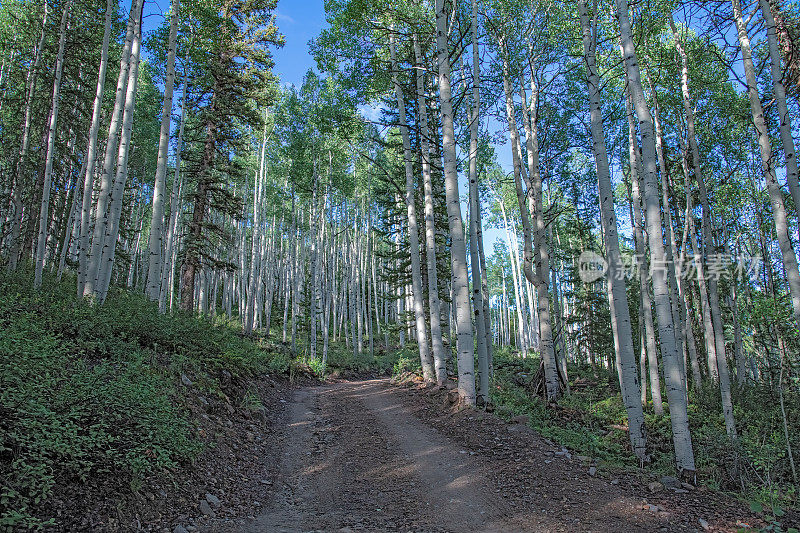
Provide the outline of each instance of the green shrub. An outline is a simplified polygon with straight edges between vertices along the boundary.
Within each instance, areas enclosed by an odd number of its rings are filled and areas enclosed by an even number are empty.
[[[74,299],[74,280],[57,283],[47,276],[42,291],[32,291],[32,273],[22,271],[13,275],[0,274],[0,531],[41,526],[51,520],[39,511],[55,486],[106,479],[118,486],[121,481],[137,491],[147,478],[190,462],[200,451],[184,396],[186,388],[179,385],[182,374],[190,375],[196,389],[221,394],[219,378],[223,369],[236,379],[265,371],[284,372],[288,362],[241,335],[236,327],[182,314],[160,315],[155,305],[139,295],[114,290],[102,307]],[[252,408],[256,402],[248,395],[242,402]]]
[[[722,413],[719,389],[707,383],[701,390],[690,392],[689,416],[698,477],[701,482],[712,488],[741,492],[743,486],[748,496],[771,506],[775,500],[790,505],[797,505],[798,491],[793,483],[777,393],[766,386],[762,387],[751,386],[734,388],[734,401],[739,439],[735,446],[728,437]],[[527,385],[538,369],[540,362],[538,358],[520,358],[506,348],[494,350],[495,373],[491,397],[499,415],[508,419],[520,413],[529,416],[531,425],[542,435],[583,455],[589,455],[613,466],[632,467],[638,466],[630,449],[627,432],[620,430],[627,425],[627,417],[614,374],[604,374],[601,370],[596,377],[590,368],[571,368],[572,394],[562,397],[556,408],[546,408],[541,399],[532,395]],[[655,416],[649,407],[645,414],[650,461],[646,468],[655,474],[673,474],[675,463],[668,406],[663,416]],[[800,398],[787,388],[785,400],[790,436],[795,447],[800,435]]]

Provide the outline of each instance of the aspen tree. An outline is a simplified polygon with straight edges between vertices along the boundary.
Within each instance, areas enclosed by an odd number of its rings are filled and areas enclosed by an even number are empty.
[[[587,74],[587,88],[591,121],[592,147],[597,173],[601,217],[609,269],[607,274],[609,302],[612,314],[612,325],[618,359],[620,363],[620,383],[629,422],[629,436],[636,456],[641,460],[646,460],[646,433],[637,377],[630,316],[624,278],[615,274],[622,264],[608,157],[603,128],[601,87],[600,78],[596,64],[597,12],[590,18],[585,0],[578,0],[578,8],[582,33],[583,48]]]
[[[164,265],[163,235],[164,217],[164,201],[166,186],[167,163],[175,76],[175,61],[180,4],[180,0],[172,0],[165,81],[157,161],[153,192],[152,207],[152,212],[148,245],[149,254],[146,295],[153,301],[159,300],[160,292],[161,273]]]
[[[447,378],[446,362],[447,358],[443,344],[441,320],[441,310],[437,266],[437,256],[435,236],[434,207],[430,156],[431,158],[430,140],[431,136],[429,127],[426,96],[425,71],[423,67],[423,59],[419,41],[415,32],[413,36],[413,43],[415,58],[415,74],[417,98],[417,119],[420,129],[421,161],[423,182],[426,256],[428,283],[428,294],[430,315],[431,341],[437,384],[443,386]]]
[[[33,61],[27,75],[27,92],[25,102],[23,129],[19,154],[15,165],[14,182],[12,199],[14,210],[10,233],[11,248],[9,253],[8,271],[16,270],[22,247],[21,233],[23,218],[23,212],[22,193],[24,168],[27,161],[30,140],[31,118],[34,95],[43,48],[45,43],[49,9],[48,0],[44,1],[43,9],[42,27],[39,40],[35,48]]]
[[[392,78],[398,110],[399,122],[403,148],[405,179],[405,201],[408,223],[408,232],[410,248],[412,279],[412,298],[416,324],[417,341],[423,373],[423,379],[427,382],[433,382],[436,378],[434,363],[429,347],[427,334],[428,328],[426,323],[424,310],[418,225],[416,211],[414,192],[414,183],[413,160],[406,116],[406,106],[402,88],[398,78],[398,64],[396,56],[396,38],[393,28],[389,38],[389,46],[392,74]]]
[[[666,260],[657,185],[657,167],[653,121],[643,92],[639,67],[632,37],[627,0],[616,0],[616,13],[619,24],[625,67],[626,78],[639,124],[642,146],[645,217],[651,256],[651,271],[657,320],[664,364],[664,371],[677,466],[682,475],[692,476],[695,470],[694,456],[689,426],[681,357],[677,350],[668,283],[664,267]]]
[[[469,216],[470,256],[472,275],[472,289],[473,311],[475,319],[477,340],[476,344],[479,373],[477,400],[478,405],[486,405],[489,401],[489,359],[487,343],[484,298],[482,283],[482,268],[479,251],[478,234],[479,221],[481,217],[480,202],[478,190],[478,140],[480,113],[481,109],[480,90],[481,85],[478,40],[477,0],[472,0],[471,26],[473,71],[472,76],[472,112],[470,117],[469,170]]]
[[[798,220],[800,220],[800,174],[798,168],[796,148],[792,132],[792,123],[787,104],[783,70],[772,2],[768,0],[759,0],[759,7],[762,14],[767,31],[767,39],[770,62],[770,71],[773,83],[773,91],[779,119],[779,130],[786,168],[786,180],[797,212]]]
[[[647,263],[645,255],[645,240],[642,225],[643,218],[641,196],[641,168],[639,160],[639,153],[632,107],[629,96],[626,100],[626,113],[628,124],[628,134],[630,169],[630,199],[632,208],[631,212],[633,224],[635,246],[640,297],[640,324],[644,324],[643,331],[644,349],[647,355],[651,394],[655,415],[663,415],[663,407],[656,340],[655,328],[652,311],[651,293],[648,278]]]
[[[775,174],[771,143],[765,121],[764,113],[759,94],[751,47],[739,0],[732,0],[733,16],[742,55],[742,59],[747,85],[747,90],[751,108],[753,124],[756,130],[761,159],[762,172],[767,188],[772,207],[778,242],[791,297],[795,321],[800,328],[800,274],[797,260],[789,234],[788,219],[784,199]]]
[[[131,143],[139,69],[142,33],[142,12],[145,0],[141,0],[136,6],[136,19],[134,25],[134,32],[129,60],[128,78],[123,113],[122,126],[119,143],[119,151],[117,155],[116,171],[112,187],[105,230],[96,280],[96,292],[97,300],[101,303],[105,300],[109,287],[113,270],[125,189],[129,170],[128,162],[131,150]]]
[[[59,31],[59,44],[55,68],[53,87],[52,102],[47,139],[47,148],[44,175],[44,186],[40,210],[38,235],[35,262],[35,268],[34,287],[38,289],[41,285],[45,258],[45,251],[48,234],[48,221],[54,152],[58,121],[62,76],[63,72],[64,52],[68,22],[72,2],[69,0],[64,4]]]
[[[85,275],[83,296],[96,296],[96,292],[99,288],[98,279],[104,237],[108,220],[108,212],[112,193],[114,162],[117,154],[118,142],[122,122],[131,56],[134,38],[139,20],[137,13],[142,0],[132,0],[131,8],[121,60],[115,95],[115,101],[109,125],[104,157],[97,203],[95,207],[95,218],[91,241],[91,247],[87,247],[87,263]]]
[[[108,61],[109,45],[113,19],[114,7],[118,3],[114,0],[107,0],[100,62],[93,106],[92,117],[86,154],[86,164],[82,192],[79,235],[77,295],[83,297],[87,271],[87,255],[91,244],[89,230],[91,221],[92,199],[94,184],[97,155],[98,136],[101,118],[102,105]]]
[[[452,281],[457,332],[457,349],[458,389],[461,400],[468,406],[474,406],[476,402],[474,366],[474,340],[470,307],[465,245],[458,186],[456,146],[454,127],[454,116],[451,98],[450,73],[450,53],[448,41],[448,15],[446,11],[445,0],[436,0],[435,8],[438,82],[442,126],[445,190],[451,241],[451,266],[453,274]]]
[[[526,135],[526,146],[528,169],[526,184],[528,201],[534,224],[532,235],[535,252],[533,279],[527,278],[534,286],[536,294],[536,307],[539,329],[539,348],[543,364],[548,400],[555,401],[560,393],[558,369],[553,339],[549,292],[550,257],[543,210],[543,183],[539,164],[538,121],[539,90],[535,78],[535,70],[532,63],[530,67],[532,93],[530,107],[528,107],[526,92],[523,82],[524,76],[520,76],[520,91],[523,122]],[[529,43],[529,56],[534,55]]]

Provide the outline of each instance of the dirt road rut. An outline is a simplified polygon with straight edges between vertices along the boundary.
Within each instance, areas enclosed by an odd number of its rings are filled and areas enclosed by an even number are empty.
[[[691,519],[657,505],[643,506],[641,496],[608,481],[589,477],[579,465],[535,447],[544,445],[539,437],[524,428],[523,435],[512,433],[511,426],[497,425],[498,436],[485,435],[489,445],[531,448],[534,454],[525,459],[511,455],[495,457],[450,436],[430,422],[415,415],[419,410],[407,392],[391,387],[383,380],[338,383],[295,390],[288,402],[282,423],[277,425],[272,479],[264,482],[263,501],[257,503],[259,511],[243,524],[210,524],[203,530],[243,533],[270,532],[354,532],[359,531],[448,532],[595,531],[690,531],[699,529]]]

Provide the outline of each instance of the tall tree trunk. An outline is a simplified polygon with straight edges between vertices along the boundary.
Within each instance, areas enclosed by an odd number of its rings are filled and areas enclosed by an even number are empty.
[[[423,374],[425,382],[435,382],[436,376],[434,362],[429,348],[427,334],[428,329],[425,318],[422,282],[418,224],[417,219],[414,192],[414,183],[413,160],[406,116],[406,106],[402,87],[398,79],[398,66],[396,54],[395,34],[391,33],[389,43],[392,71],[392,80],[394,87],[403,146],[405,178],[405,200],[408,222],[408,229],[412,276],[412,291],[413,305],[416,323],[416,334]]]
[[[507,123],[511,142],[512,158],[515,190],[520,212],[520,216],[523,232],[523,257],[522,266],[526,280],[531,281],[536,279],[533,267],[533,243],[530,210],[527,196],[523,188],[522,181],[521,145],[519,137],[519,132],[516,121],[516,114],[514,106],[512,85],[510,75],[510,66],[506,46],[505,39],[502,35],[497,37],[502,59],[503,84],[505,97]],[[512,250],[516,250],[517,244],[516,239],[512,242],[509,238],[509,244]],[[519,287],[514,287],[517,292],[522,288],[525,281],[519,278]],[[523,332],[523,324],[520,320],[520,332]],[[523,312],[520,305],[519,313]],[[525,296],[519,295],[520,300]]]
[[[14,205],[14,212],[11,230],[8,270],[12,271],[16,269],[23,244],[21,236],[23,217],[23,180],[29,147],[32,109],[38,74],[38,70],[46,37],[48,10],[48,0],[44,2],[44,11],[40,36],[34,52],[34,59],[27,76],[27,93],[26,97],[22,136],[19,156],[15,164],[14,185],[12,193],[12,201]]]
[[[642,143],[644,168],[644,187],[645,213],[652,264],[663,265],[667,259],[665,255],[657,181],[657,168],[653,120],[645,98],[629,20],[627,0],[616,0],[616,12],[619,23],[627,81],[639,123]],[[693,476],[695,467],[689,424],[681,357],[676,345],[669,290],[664,268],[653,268],[652,272],[655,306],[661,343],[665,377],[677,466],[682,475]]]
[[[677,276],[679,294],[683,303],[684,313],[685,318],[683,323],[685,339],[692,372],[694,386],[697,391],[702,385],[702,377],[696,349],[696,344],[693,325],[692,308],[690,301],[692,296],[691,289],[686,287],[683,276]],[[681,162],[685,178],[685,192],[686,204],[684,220],[684,227],[679,256],[677,260],[679,265],[683,266],[685,262],[689,236],[694,238],[692,213],[693,209],[692,204],[691,182],[690,178],[684,142],[681,146],[683,154]]]
[[[180,0],[172,0],[164,93],[156,171],[153,190],[152,212],[148,245],[149,253],[146,294],[149,299],[155,301],[160,298],[161,273],[164,265],[163,233],[164,219],[164,200],[166,185],[167,164],[169,144],[175,74],[175,61],[177,34],[179,18]]]
[[[486,322],[483,315],[485,311],[484,304],[484,296],[482,288],[482,268],[479,251],[478,236],[479,219],[481,218],[480,202],[477,182],[478,178],[478,139],[480,115],[480,60],[478,46],[477,0],[472,0],[472,14],[471,19],[473,67],[472,80],[473,100],[470,126],[469,163],[469,214],[470,260],[472,275],[472,299],[477,338],[476,343],[479,374],[477,396],[476,400],[479,405],[486,405],[489,401],[489,361],[486,330]]]
[[[96,292],[98,301],[102,303],[105,299],[110,283],[113,270],[125,189],[128,176],[128,160],[131,149],[131,142],[136,99],[142,32],[142,14],[144,1],[140,0],[135,7],[135,14],[136,18],[132,43],[124,109],[117,159],[116,172],[113,184],[105,233],[98,270]]]
[[[173,178],[172,191],[170,199],[170,214],[167,232],[167,240],[165,248],[165,263],[162,269],[162,277],[159,298],[159,309],[161,313],[165,313],[167,296],[172,300],[174,277],[174,271],[177,258],[177,230],[182,204],[182,175],[180,171],[182,159],[183,137],[185,127],[187,99],[189,87],[186,81],[186,72],[184,72],[183,89],[181,108],[181,115],[175,154],[175,169]]]
[[[209,184],[207,175],[212,172],[216,153],[217,124],[213,120],[215,105],[215,101],[210,104],[211,111],[208,116],[212,117],[206,124],[206,138],[204,144],[203,156],[198,173],[199,178],[196,190],[193,196],[194,203],[192,217],[188,225],[189,242],[185,243],[184,259],[181,271],[181,309],[192,312],[194,308],[195,281],[200,262],[200,257],[198,247],[200,243],[206,208]]]
[[[57,129],[64,58],[64,53],[69,16],[72,2],[69,0],[64,4],[59,31],[59,44],[55,68],[52,102],[47,141],[47,148],[44,175],[44,185],[40,210],[38,235],[36,253],[34,287],[40,289],[45,259],[45,251],[48,233],[49,209],[55,141],[57,134]]]
[[[677,282],[675,263],[675,237],[669,200],[669,176],[664,153],[663,133],[660,118],[660,110],[657,90],[648,76],[651,89],[651,97],[653,101],[653,115],[656,138],[656,149],[659,169],[661,174],[661,200],[663,213],[664,227],[666,232],[665,251],[667,258],[667,278],[671,299],[673,320],[676,330],[676,342],[679,353],[685,357],[685,351],[682,332],[683,328],[678,294],[676,286]]]
[[[120,70],[117,83],[115,101],[109,125],[104,157],[99,194],[95,210],[95,220],[91,242],[91,248],[87,247],[87,264],[84,282],[83,296],[95,296],[98,288],[97,278],[100,265],[103,241],[108,221],[109,204],[111,200],[115,157],[117,153],[117,144],[122,123],[132,48],[138,19],[136,13],[141,0],[133,0],[120,62]]]
[[[107,0],[104,24],[104,31],[100,62],[87,149],[85,158],[86,164],[83,182],[79,237],[77,294],[79,298],[83,297],[87,271],[87,256],[89,252],[90,240],[89,230],[91,219],[92,202],[97,154],[98,136],[101,119],[102,104],[104,92],[107,67],[110,37],[112,29],[116,0]]]
[[[520,91],[523,122],[526,135],[526,147],[528,167],[527,182],[527,195],[533,217],[534,227],[532,233],[535,256],[535,265],[534,278],[528,280],[533,284],[536,291],[536,306],[539,329],[539,347],[544,368],[545,382],[548,400],[555,401],[561,393],[553,339],[549,293],[550,261],[543,207],[543,182],[539,164],[538,119],[539,92],[533,65],[531,65],[531,101],[529,109],[524,84],[524,76],[520,76]],[[529,49],[529,55],[533,57],[533,52]]]
[[[759,4],[767,30],[767,37],[774,94],[779,120],[779,129],[786,167],[786,178],[789,190],[793,199],[798,218],[800,221],[800,176],[798,171],[797,156],[792,131],[791,117],[787,108],[786,93],[784,82],[784,71],[781,64],[781,55],[776,28],[775,18],[772,11],[773,6],[769,0],[759,0]]]
[[[461,212],[457,171],[457,160],[453,110],[451,98],[450,73],[450,52],[448,42],[447,14],[445,8],[445,0],[436,0],[435,4],[438,80],[442,125],[445,188],[451,243],[451,263],[453,275],[453,289],[456,312],[457,342],[458,388],[461,400],[468,406],[474,406],[476,402],[474,367],[474,346],[472,322],[470,314],[470,304],[464,235]]]
[[[651,396],[655,414],[660,416],[664,413],[661,389],[655,328],[652,311],[651,295],[648,277],[645,240],[642,225],[643,216],[640,190],[641,174],[641,167],[632,106],[629,96],[626,100],[626,112],[628,124],[628,131],[630,166],[630,197],[632,208],[631,212],[633,221],[634,236],[641,305],[640,326],[644,331],[645,350],[647,355],[650,381]]]
[[[255,326],[256,318],[256,297],[259,273],[262,267],[260,260],[260,243],[262,228],[261,216],[265,176],[267,133],[268,125],[265,119],[262,137],[258,169],[254,178],[253,205],[250,263],[249,273],[242,272],[243,277],[249,274],[246,295],[245,313],[242,317],[243,328],[244,334],[251,334]],[[316,185],[316,172],[315,174],[315,187]]]

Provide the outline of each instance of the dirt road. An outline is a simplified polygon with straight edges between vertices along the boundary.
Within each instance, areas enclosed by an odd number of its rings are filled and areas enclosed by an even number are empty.
[[[472,412],[436,419],[425,415],[427,409],[410,392],[390,386],[385,380],[331,384],[294,390],[273,436],[276,456],[269,479],[251,481],[264,486],[252,518],[243,523],[210,523],[202,530],[244,533],[267,532],[349,531],[458,532],[582,531],[694,531],[702,529],[692,505],[698,499],[688,499],[685,506],[671,494],[647,501],[641,485],[626,480],[593,478],[585,466],[522,426],[505,425],[496,419]]]

